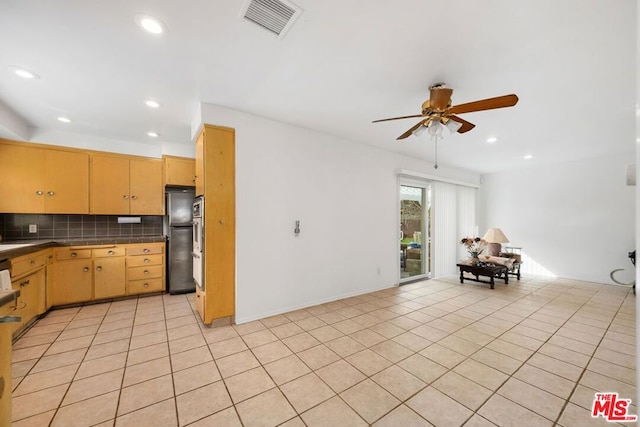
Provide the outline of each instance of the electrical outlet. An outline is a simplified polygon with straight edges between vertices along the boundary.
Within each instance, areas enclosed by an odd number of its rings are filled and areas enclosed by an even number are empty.
[[[37,233],[37,224],[29,224],[29,233]]]

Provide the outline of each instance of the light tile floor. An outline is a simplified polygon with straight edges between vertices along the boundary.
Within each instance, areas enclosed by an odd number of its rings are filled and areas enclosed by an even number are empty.
[[[525,279],[491,289],[484,285],[458,283],[454,276],[443,280],[431,280],[327,303],[241,325],[211,329],[203,325],[195,313],[193,296],[156,296],[51,311],[15,343],[13,353],[13,426],[296,426],[489,426],[493,425],[562,426],[612,425],[589,415],[595,392],[614,391],[635,401],[636,392],[635,297],[629,289],[567,280]],[[630,413],[638,413],[634,403]]]

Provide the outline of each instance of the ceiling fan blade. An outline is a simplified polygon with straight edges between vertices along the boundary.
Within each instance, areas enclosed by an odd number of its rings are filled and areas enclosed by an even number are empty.
[[[397,140],[399,140],[404,139],[408,137],[417,129],[421,126],[423,125],[423,121],[421,121],[419,122],[404,133],[397,138]]]
[[[447,110],[447,114],[457,114],[494,109],[514,106],[518,101],[518,97],[514,94],[507,95],[493,98],[491,98],[454,106]]]
[[[459,133],[465,133],[471,130],[475,127],[475,124],[473,124],[463,119],[453,115],[449,116],[448,117],[448,118],[462,125],[457,131]]]
[[[373,123],[388,121],[397,120],[401,119],[412,118],[425,117],[421,114],[416,114],[418,115],[413,115],[396,117],[383,119],[375,120],[371,122]]]
[[[453,90],[449,88],[430,88],[430,106],[433,111],[442,112],[446,109],[450,101]]]

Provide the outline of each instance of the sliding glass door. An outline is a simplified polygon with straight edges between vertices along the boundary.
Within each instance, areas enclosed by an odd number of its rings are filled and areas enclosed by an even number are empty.
[[[431,214],[431,192],[429,183],[405,179],[401,179],[399,187],[399,200],[400,236],[399,240],[400,250],[400,283],[429,277],[431,268],[431,240],[430,236],[431,232],[430,222]]]

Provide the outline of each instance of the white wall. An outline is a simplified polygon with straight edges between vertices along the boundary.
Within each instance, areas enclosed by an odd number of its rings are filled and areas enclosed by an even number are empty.
[[[183,144],[158,141],[150,141],[146,143],[118,140],[69,132],[41,129],[35,129],[29,142],[62,146],[75,148],[101,151],[140,156],[160,158],[163,154],[191,158],[195,157],[195,146],[191,141],[187,141]]]
[[[490,227],[500,227],[510,240],[509,245],[522,246],[525,255],[524,273],[548,274],[560,277],[612,284],[609,274],[615,268],[625,268],[616,279],[627,282],[633,279],[632,265],[626,254],[635,248],[635,187],[625,186],[625,165],[634,162],[635,153],[610,157],[540,166],[533,166],[507,172],[485,175],[479,195],[480,236]]]
[[[394,285],[398,279],[398,186],[395,171],[401,168],[474,183],[479,183],[479,175],[441,167],[435,172],[432,164],[314,131],[208,104],[202,104],[202,122],[236,128],[236,157],[237,283],[236,321],[240,323],[290,310]],[[301,220],[301,234],[296,238],[293,231],[295,219]]]

